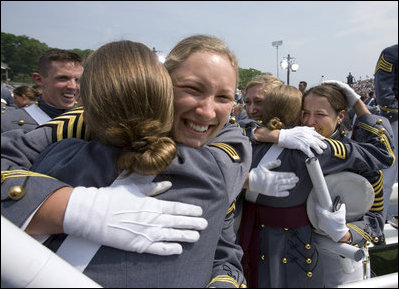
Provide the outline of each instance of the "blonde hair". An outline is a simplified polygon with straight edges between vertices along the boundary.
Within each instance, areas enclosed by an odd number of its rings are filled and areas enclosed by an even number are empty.
[[[295,87],[287,85],[280,85],[280,86],[273,88],[268,91],[263,104],[263,116],[264,116],[262,120],[270,130],[281,129],[287,126],[295,126],[298,120],[301,110],[302,98],[302,94],[299,89]]]
[[[220,55],[227,56],[230,61],[232,66],[236,73],[236,86],[238,82],[239,68],[238,63],[235,55],[222,40],[213,36],[198,34],[186,38],[180,41],[170,52],[166,58],[164,65],[170,74],[174,71],[186,60],[195,52],[212,52]]]
[[[91,136],[105,144],[122,148],[117,160],[118,169],[126,170],[129,174],[133,172],[144,174],[157,174],[168,166],[176,155],[176,144],[169,136],[173,121],[174,112],[173,107],[173,86],[169,74],[152,51],[143,44],[129,41],[119,41],[105,44],[89,56],[84,65],[84,71],[80,80],[80,92],[85,109],[84,118]]]
[[[252,87],[260,85],[262,85],[265,94],[266,94],[268,90],[278,86],[283,85],[283,82],[279,79],[271,75],[265,74],[261,74],[263,75],[258,75],[252,78],[247,84],[245,88],[244,94],[246,94],[247,90]]]

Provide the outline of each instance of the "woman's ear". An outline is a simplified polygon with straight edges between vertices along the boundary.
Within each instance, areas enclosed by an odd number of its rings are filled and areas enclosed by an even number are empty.
[[[343,122],[343,118],[344,119],[347,112],[346,110],[341,110],[338,116],[338,124],[341,124]]]

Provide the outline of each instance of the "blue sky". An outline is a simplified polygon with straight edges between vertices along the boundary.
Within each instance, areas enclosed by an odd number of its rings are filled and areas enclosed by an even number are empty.
[[[149,1],[1,1],[1,31],[18,35],[25,35],[43,42],[52,47],[68,49],[95,49],[110,41],[125,39],[141,42],[167,54],[178,41],[187,36],[197,33],[211,34],[224,40],[235,53],[242,68],[252,68],[277,75],[277,64],[289,54],[294,57],[299,65],[298,71],[290,73],[290,84],[296,86],[300,80],[306,80],[310,86],[318,84],[322,78],[344,80],[350,71],[357,80],[372,76],[380,51],[385,47],[398,43],[398,1],[392,1],[291,1],[169,1],[165,2]],[[279,68],[278,75],[283,81],[287,80],[287,71]],[[277,50],[271,43],[282,39],[283,43]]]

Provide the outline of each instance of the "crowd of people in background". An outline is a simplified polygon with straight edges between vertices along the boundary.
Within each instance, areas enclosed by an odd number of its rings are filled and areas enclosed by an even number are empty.
[[[384,49],[377,61],[374,76],[358,81],[350,72],[346,82],[329,80],[312,87],[303,79],[296,87],[287,85],[273,75],[256,75],[243,89],[237,89],[239,65],[233,53],[222,40],[209,35],[193,35],[180,41],[161,64],[151,49],[138,42],[116,41],[103,45],[84,60],[75,53],[60,49],[50,49],[39,59],[37,72],[33,74],[34,85],[11,85],[10,81],[2,82],[1,118],[2,148],[2,215],[65,259],[68,243],[83,238],[73,248],[86,260],[80,271],[105,287],[185,287],[239,288],[332,287],[370,277],[370,264],[367,253],[367,246],[384,244],[384,225],[398,215],[389,205],[393,185],[397,180],[397,124],[398,56],[397,45]],[[343,171],[353,173],[366,179],[372,200],[369,204],[361,203],[360,213],[354,218],[348,215],[354,208],[336,197],[333,209],[318,203],[313,209],[306,203],[316,187],[305,164],[314,158],[319,159],[324,174],[332,176]],[[363,249],[363,261],[342,262],[343,257],[322,247],[316,238]]]

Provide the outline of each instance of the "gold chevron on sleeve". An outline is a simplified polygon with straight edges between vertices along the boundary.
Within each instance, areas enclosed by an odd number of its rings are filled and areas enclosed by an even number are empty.
[[[217,282],[224,282],[232,284],[235,288],[239,288],[238,282],[232,277],[227,275],[219,275],[215,277],[214,277],[208,285],[209,286],[214,283]]]
[[[240,161],[240,157],[235,149],[231,146],[225,143],[212,143],[209,145],[220,148],[221,149],[225,152],[232,158],[234,162],[236,162]]]
[[[236,207],[235,206],[235,199],[229,208],[226,214],[226,216],[230,215],[231,213],[235,212]]]
[[[382,70],[392,74],[393,64],[384,59],[384,55],[383,53],[379,60],[377,64],[375,70],[375,74],[378,70]]]
[[[334,140],[329,138],[325,138],[330,144],[333,150],[334,156],[341,159],[345,160],[346,158],[346,149],[344,145],[341,141]]]
[[[378,129],[362,122],[359,122],[359,127],[376,135],[379,136],[380,140],[380,142],[384,144],[389,154],[392,156],[393,160],[391,166],[395,163],[396,159],[396,157],[386,135],[386,130],[384,129]]]
[[[34,172],[30,171],[22,170],[12,170],[10,171],[1,171],[1,180],[2,184],[5,180],[12,178],[29,177],[41,177],[54,179],[56,179],[50,176]]]
[[[360,235],[364,239],[367,241],[371,242],[372,240],[371,236],[365,231],[361,229],[355,225],[351,223],[347,223],[346,226],[352,229]]]
[[[384,197],[382,192],[383,188],[383,174],[381,170],[379,172],[380,176],[376,182],[372,184],[374,191],[375,196],[373,204],[369,211],[371,211],[375,212],[382,211],[384,207]]]
[[[46,126],[52,128],[52,137],[54,142],[59,141],[63,139],[70,138],[78,138],[88,140],[89,136],[88,137],[88,132],[84,123],[83,116],[83,108],[77,108],[63,114],[49,121],[41,126]]]
[[[380,176],[376,182],[372,184],[375,194],[376,197],[382,190],[383,186],[383,174],[381,170],[379,172]]]

